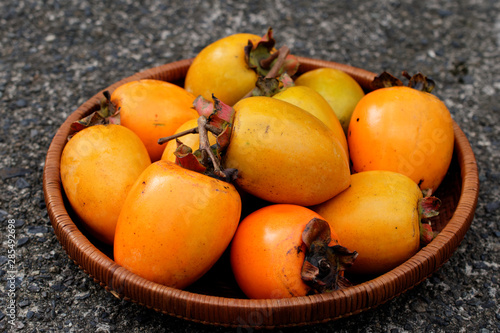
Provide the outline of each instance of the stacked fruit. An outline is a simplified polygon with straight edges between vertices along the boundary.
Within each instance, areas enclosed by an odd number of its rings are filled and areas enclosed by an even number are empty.
[[[100,240],[113,246],[115,261],[137,275],[166,286],[185,288],[206,273],[227,249],[230,253],[231,268],[242,291],[250,298],[278,298],[326,292],[351,285],[343,272],[368,276],[383,274],[404,262],[436,235],[427,219],[437,214],[439,200],[432,195],[443,179],[451,162],[454,138],[451,116],[444,104],[430,93],[435,83],[420,74],[408,78],[408,86],[386,72],[377,76],[372,85],[374,90],[366,94],[352,77],[338,69],[322,68],[299,74],[300,64],[286,46],[276,49],[271,28],[262,38],[252,34],[236,34],[214,42],[199,53],[188,70],[183,87],[159,80],[139,80],[122,85],[110,94],[106,92],[100,110],[75,123],[61,158],[61,180],[70,204],[84,226]]]

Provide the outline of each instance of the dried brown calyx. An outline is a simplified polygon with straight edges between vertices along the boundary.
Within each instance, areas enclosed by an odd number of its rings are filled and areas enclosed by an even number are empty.
[[[251,96],[264,96],[271,97],[276,94],[286,89],[295,85],[293,80],[287,73],[283,73],[277,78],[271,78],[259,77],[256,83],[256,87],[252,91]]]
[[[431,93],[435,86],[435,82],[431,79],[421,73],[418,73],[412,76],[406,71],[403,71],[402,74],[408,81],[407,86],[414,89],[425,92]],[[378,89],[399,86],[405,86],[401,80],[389,73],[385,71],[375,77],[371,84],[372,89]]]
[[[307,248],[304,262],[301,273],[302,279],[309,286],[317,293],[322,293],[344,288],[352,284],[342,275],[344,271],[353,264],[358,254],[356,251],[352,252],[346,248],[339,245],[329,246],[331,239],[331,233],[329,224],[325,221],[314,217],[306,226],[302,235],[302,239]]]
[[[438,232],[437,230],[433,229],[433,225],[431,221],[431,218],[439,215],[439,209],[441,205],[441,200],[434,196],[432,196],[432,190],[423,191],[424,197],[419,200],[418,204],[420,220],[420,241],[422,245],[427,245],[437,236]]]
[[[158,144],[163,144],[171,140],[176,139],[177,143],[177,148],[174,153],[176,157],[176,163],[181,166],[187,169],[198,172],[229,182],[235,180],[237,176],[237,170],[229,168],[223,169],[221,163],[222,155],[229,144],[234,118],[234,109],[213,96],[213,103],[200,96],[195,99],[193,105],[200,115],[198,119],[198,126],[194,128],[166,137],[158,139]],[[199,134],[199,147],[195,150],[185,144],[179,139],[186,134]],[[210,146],[208,135],[208,131],[216,136],[216,144]]]
[[[119,111],[111,101],[110,99],[110,95],[108,91],[103,92],[104,97],[101,99],[100,106],[99,110],[93,112],[89,115],[72,123],[70,127],[70,132],[68,136],[68,140],[75,134],[85,128],[96,125],[109,123],[114,124],[120,124],[119,115]]]
[[[275,47],[276,42],[273,37],[273,32],[272,28],[269,28],[266,34],[262,37],[260,41],[255,44],[249,41],[247,46],[245,48],[245,55],[248,66],[256,71],[259,76],[266,77],[277,77],[283,73],[287,73],[292,77],[298,69],[299,65],[297,58],[289,53],[290,51],[286,45],[276,50]]]
[[[249,41],[245,49],[245,55],[248,66],[256,71],[259,76],[255,88],[248,92],[243,98],[254,96],[271,96],[289,86],[293,85],[293,81],[291,78],[297,71],[300,64],[297,58],[290,54],[290,49],[285,45],[276,50],[275,45],[272,28],[269,28],[267,33],[262,37],[260,41],[255,44]]]

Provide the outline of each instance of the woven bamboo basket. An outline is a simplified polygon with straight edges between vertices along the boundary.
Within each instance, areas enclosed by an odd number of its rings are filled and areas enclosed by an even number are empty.
[[[479,184],[476,161],[470,145],[461,129],[454,123],[455,142],[453,159],[449,170],[436,195],[443,201],[440,213],[434,222],[441,232],[433,241],[404,263],[383,275],[364,281],[356,281],[352,287],[324,294],[283,299],[247,299],[238,288],[231,273],[226,253],[206,275],[186,290],[180,290],[160,285],[144,279],[128,271],[113,261],[112,249],[100,243],[85,232],[74,215],[65,197],[60,180],[60,159],[69,131],[71,123],[97,110],[104,90],[112,91],[123,83],[139,79],[152,78],[181,84],[193,59],[189,59],[167,64],[141,72],[120,81],[98,93],[82,105],[67,118],[55,135],[47,153],[43,177],[43,185],[47,209],[56,236],[71,259],[98,283],[117,297],[134,302],[163,313],[200,323],[233,327],[273,328],[321,323],[357,314],[375,307],[405,292],[425,280],[450,258],[459,245],[471,224],[477,203]],[[370,83],[376,74],[365,70],[338,63],[300,57],[300,73],[321,67],[329,67],[343,70],[355,78],[366,91],[370,91]]]

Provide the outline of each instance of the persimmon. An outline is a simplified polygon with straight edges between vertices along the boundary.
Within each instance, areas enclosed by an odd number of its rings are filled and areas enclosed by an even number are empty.
[[[173,134],[177,128],[190,119],[194,119],[198,117],[197,112],[191,107],[195,97],[183,88],[171,83],[159,80],[147,79],[143,79],[123,84],[114,90],[111,95],[110,100],[115,109],[119,111],[120,119],[120,124],[130,129],[138,135],[144,143],[148,151],[153,162],[161,158],[165,146],[159,145],[157,142],[159,138]]]
[[[197,54],[187,72],[184,88],[196,96],[202,95],[205,99],[212,101],[213,94],[221,101],[231,106],[251,92],[254,87],[259,76],[276,75],[280,72],[287,72],[292,76],[298,68],[298,60],[288,53],[288,48],[275,50],[275,42],[271,28],[263,37],[247,33],[237,33],[218,40],[207,46]],[[276,63],[280,63],[275,70],[271,71]],[[276,61],[281,54],[283,61]]]
[[[356,274],[375,275],[385,273],[406,261],[419,250],[421,233],[420,223],[422,218],[435,215],[436,205],[440,203],[436,198],[430,197],[424,200],[422,192],[418,186],[408,177],[392,171],[381,171],[377,170],[357,173],[352,175],[350,187],[335,197],[323,203],[311,208],[325,218],[336,232],[342,241],[342,245],[350,249],[355,249],[359,255],[349,271]]]
[[[223,161],[226,167],[239,170],[236,184],[244,190],[262,199],[275,203],[289,203],[307,206],[320,203],[336,195],[348,187],[350,182],[349,161],[342,146],[329,128],[316,117],[293,104],[269,97],[256,96],[243,99],[234,106],[235,114],[232,132]]]
[[[147,150],[140,138],[130,130],[120,125],[109,124],[91,126],[78,132],[68,141],[63,150],[60,165],[61,180],[66,195],[71,206],[86,228],[98,239],[108,244],[113,244],[116,224],[122,207],[129,190],[139,176],[151,163]]]
[[[238,33],[223,38],[207,46],[197,54],[187,72],[184,86],[186,90],[197,96],[201,95],[208,100],[212,99],[212,93],[227,104],[232,105],[240,99],[254,87],[257,80],[258,75],[253,69],[249,68],[245,59],[245,53],[244,49],[248,44],[249,40],[256,43],[260,40],[260,36],[246,33]]]
[[[262,208],[248,215],[240,224],[233,239],[230,250],[230,260],[233,273],[238,284],[242,291],[250,298],[264,299],[269,298],[282,298],[306,295],[310,293],[329,291],[347,285],[342,276],[342,271],[351,264],[356,257],[356,252],[351,252],[339,245],[339,239],[335,232],[321,216],[309,209],[298,205],[277,204]],[[321,250],[314,253],[314,248]]]
[[[315,90],[325,98],[336,114],[346,135],[348,128],[352,113],[357,103],[365,94],[363,90],[356,80],[348,74],[340,70],[331,68],[319,68],[304,73],[295,80],[295,84],[299,86],[307,86]]]
[[[240,218],[241,208],[241,199],[234,186],[228,183],[182,167],[166,160],[161,160],[151,164],[138,178],[129,192],[119,216],[115,234],[114,255],[115,262],[141,277],[160,284],[181,289],[193,283],[212,267],[228,246],[236,230]]]
[[[449,167],[453,153],[454,143],[453,121],[449,111],[443,102],[438,98],[430,93],[434,84],[429,82],[422,74],[418,74],[410,81],[410,85],[419,85],[417,87],[405,86],[398,80],[396,86],[379,88],[369,93],[359,101],[353,113],[348,132],[348,141],[353,168],[355,172],[374,170],[387,170],[399,172],[409,177],[419,185],[422,190],[429,190],[435,192],[445,175]],[[382,76],[375,80],[388,80]],[[417,90],[420,86],[423,90]]]
[[[288,102],[305,110],[315,116],[331,129],[335,137],[339,140],[347,155],[348,155],[348,149],[347,140],[341,124],[340,123],[334,111],[328,102],[318,92],[311,88],[306,86],[291,86],[273,95],[272,97],[278,99]]]

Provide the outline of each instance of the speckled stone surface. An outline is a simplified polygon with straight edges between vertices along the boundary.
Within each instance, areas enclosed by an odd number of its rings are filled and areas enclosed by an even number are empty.
[[[375,72],[386,70],[394,73],[422,71],[438,82],[434,93],[443,100],[469,139],[477,158],[481,185],[475,219],[463,242],[448,262],[426,281],[402,295],[372,310],[330,323],[281,331],[322,332],[499,332],[500,197],[500,2],[495,0],[417,1],[384,0],[380,1],[235,1],[149,1],[1,0],[0,5],[0,188],[0,331],[45,332],[221,332],[238,330],[202,325],[164,315],[135,304],[117,299],[94,282],[68,258],[53,232],[43,198],[42,177],[45,155],[54,133],[68,115],[99,90],[138,71],[195,55],[207,44],[232,33],[249,32],[261,35],[271,25],[279,43],[286,43],[294,54],[345,63]],[[16,235],[15,292],[16,309],[14,325],[11,325],[7,280],[10,275],[7,237],[9,221],[14,222]]]

